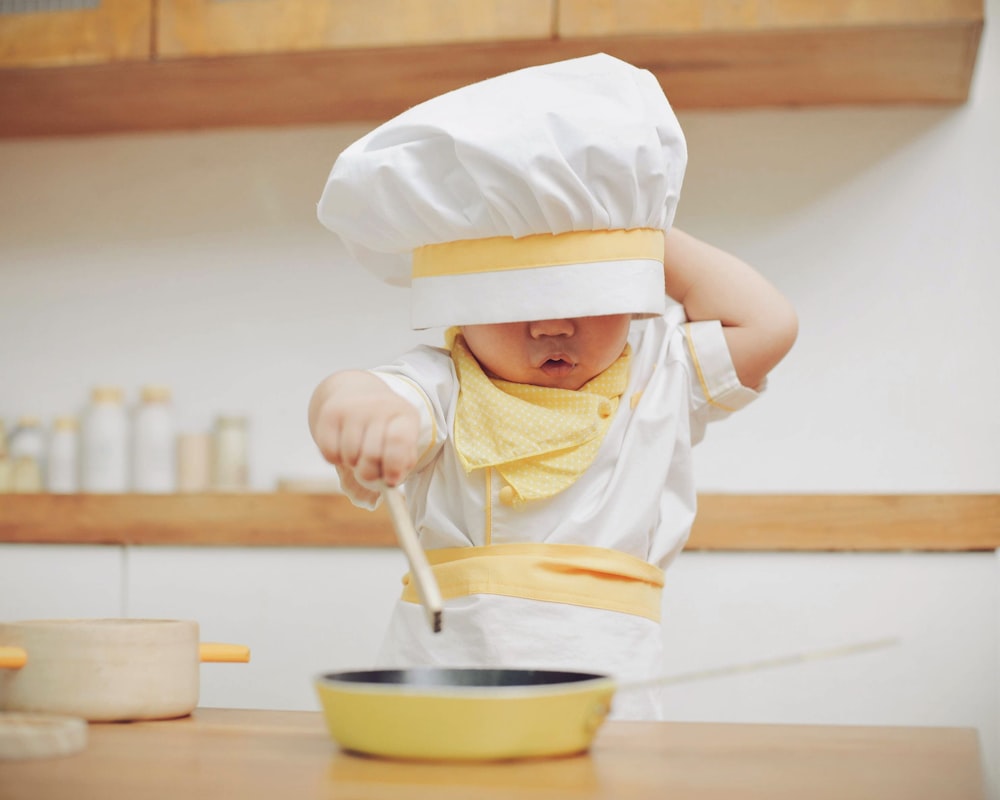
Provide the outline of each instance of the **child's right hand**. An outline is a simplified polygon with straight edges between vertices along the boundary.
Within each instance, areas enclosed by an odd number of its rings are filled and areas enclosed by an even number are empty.
[[[309,425],[312,436],[324,458],[336,467],[343,487],[355,500],[370,504],[374,503],[379,494],[377,487],[381,481],[391,486],[399,485],[416,465],[419,430],[419,416],[417,410],[376,376],[364,371],[345,371],[332,375],[323,381],[314,392],[309,406]]]

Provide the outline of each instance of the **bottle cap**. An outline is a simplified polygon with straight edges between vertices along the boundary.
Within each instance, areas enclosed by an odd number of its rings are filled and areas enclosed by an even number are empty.
[[[25,415],[18,418],[17,427],[39,427],[41,423],[39,416],[29,415]]]
[[[121,404],[123,401],[123,391],[120,387],[103,385],[94,387],[91,394],[91,398],[94,403],[114,403]]]
[[[142,386],[141,393],[141,398],[143,403],[168,402],[171,400],[171,392],[168,386],[156,384],[150,384]]]
[[[53,426],[56,430],[74,431],[78,429],[79,425],[77,418],[70,416],[60,416],[55,418]]]

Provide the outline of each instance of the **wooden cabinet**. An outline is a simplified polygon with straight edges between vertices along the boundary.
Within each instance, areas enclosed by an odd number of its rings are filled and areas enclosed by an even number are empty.
[[[656,0],[559,0],[557,25],[560,35],[568,38],[631,35],[676,34],[716,32],[742,32],[787,30],[833,32],[846,29],[941,25],[982,22],[984,4],[979,0],[805,0],[673,0],[667,3]]]
[[[212,56],[314,51],[335,48],[397,47],[459,43],[550,39],[553,34],[553,0],[331,0],[160,0],[157,7],[156,50],[160,58]]]
[[[627,58],[650,67],[659,77],[676,108],[718,108],[793,105],[821,105],[961,102],[968,96],[984,17],[983,0],[825,0],[677,0],[671,3],[648,0],[560,0],[557,17],[557,33],[566,41],[593,43],[611,39]]]
[[[984,22],[983,0],[566,0],[158,0],[76,0],[92,10],[0,15],[0,137],[345,122],[377,123],[437,94],[511,70],[602,51],[653,71],[676,109],[964,102],[970,90]]]
[[[149,60],[151,55],[152,5],[150,0],[104,0],[92,2],[61,3],[58,10],[51,10],[53,3],[27,1],[17,6],[17,13],[0,13],[0,68],[29,67],[74,66],[136,60]],[[5,80],[0,72],[0,81]]]

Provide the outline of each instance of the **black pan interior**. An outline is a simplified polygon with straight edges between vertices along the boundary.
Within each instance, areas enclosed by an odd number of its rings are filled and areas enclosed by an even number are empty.
[[[562,671],[514,669],[470,668],[413,668],[407,669],[369,670],[330,673],[323,675],[323,679],[344,682],[362,684],[399,685],[421,687],[446,687],[463,686],[467,687],[532,686],[563,684],[599,679],[607,677],[598,674]]]

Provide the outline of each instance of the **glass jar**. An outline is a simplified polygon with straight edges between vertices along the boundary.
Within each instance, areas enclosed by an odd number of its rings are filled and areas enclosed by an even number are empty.
[[[212,486],[213,490],[223,492],[234,492],[245,491],[249,488],[248,439],[248,423],[245,417],[231,416],[218,416],[213,431],[213,453]]]
[[[177,491],[184,493],[208,492],[212,487],[212,436],[207,433],[181,433],[177,439]]]

